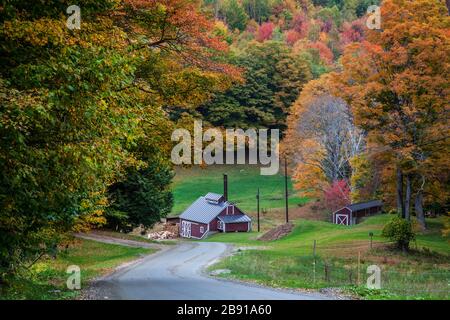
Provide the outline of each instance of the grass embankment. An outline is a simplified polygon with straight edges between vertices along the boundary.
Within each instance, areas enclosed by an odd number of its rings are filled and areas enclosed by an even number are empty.
[[[324,221],[299,220],[295,221],[296,226],[291,234],[277,241],[263,242],[256,240],[257,233],[216,234],[210,237],[208,241],[228,242],[244,246],[264,246],[259,249],[243,250],[213,266],[212,269],[228,269],[232,272],[223,276],[279,287],[298,288],[311,288],[340,287],[367,298],[400,299],[416,299],[429,298],[450,299],[448,284],[450,280],[450,247],[448,238],[443,238],[440,231],[443,223],[442,218],[428,220],[429,230],[424,233],[418,234],[416,243],[411,243],[412,250],[408,255],[397,251],[380,235],[384,224],[393,216],[379,215],[370,218],[360,224],[348,227],[336,225]],[[365,286],[368,276],[366,272],[368,265],[378,265],[381,269],[381,290],[366,290]],[[316,239],[316,262],[314,268],[313,245]],[[373,232],[373,248],[370,250],[369,232]],[[360,256],[359,275],[358,277],[358,252]]]
[[[173,214],[179,214],[200,196],[204,195],[209,192],[223,193],[223,174],[228,174],[228,198],[247,213],[256,212],[256,200],[257,188],[260,188],[260,205],[262,210],[268,210],[276,208],[284,208],[284,176],[280,174],[265,176],[261,175],[259,167],[255,165],[212,165],[205,168],[201,168],[197,166],[189,168],[177,168],[173,186],[174,202]],[[307,198],[298,197],[293,190],[291,182],[289,178],[289,203],[291,207],[295,207],[308,201]]]
[[[81,288],[84,289],[93,278],[106,274],[122,263],[133,260],[141,256],[155,252],[157,250],[142,248],[136,248],[77,239],[68,249],[60,252],[56,259],[48,257],[42,259],[31,267],[29,271],[23,276],[19,276],[11,280],[8,287],[1,288],[0,295],[0,299],[71,299],[76,298],[80,292],[79,290],[68,290],[66,282],[70,274],[66,273],[67,268],[72,265],[76,265],[80,267],[81,273]]]

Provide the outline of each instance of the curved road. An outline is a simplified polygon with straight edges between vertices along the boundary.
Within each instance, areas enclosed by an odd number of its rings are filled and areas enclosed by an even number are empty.
[[[291,300],[306,299],[330,299],[326,296],[318,293],[296,293],[291,291],[274,289],[259,286],[214,279],[202,274],[202,270],[209,264],[221,257],[227,251],[227,246],[222,243],[200,242],[185,242],[178,245],[149,256],[135,264],[118,271],[98,282],[96,286],[100,289],[101,294],[109,299],[190,300],[230,300],[237,299],[242,300],[287,299]]]

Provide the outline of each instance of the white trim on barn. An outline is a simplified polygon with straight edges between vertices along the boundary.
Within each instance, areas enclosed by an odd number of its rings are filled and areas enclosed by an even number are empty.
[[[201,239],[203,239],[209,232],[210,231],[209,224],[205,224],[207,225],[207,229],[206,230],[202,235],[201,237],[197,237],[192,235],[191,228],[191,224],[198,225],[200,224],[198,223],[187,220],[182,220],[181,223],[181,229],[180,236],[188,238]],[[183,233],[183,224],[188,225],[189,225],[189,236],[184,236]],[[198,229],[203,228],[205,228],[202,226]]]
[[[349,216],[345,214],[336,214],[335,217],[335,222],[336,224],[345,225],[349,226]]]
[[[180,234],[182,237],[191,238],[191,232],[192,222],[184,220],[182,220],[181,223],[181,230]]]

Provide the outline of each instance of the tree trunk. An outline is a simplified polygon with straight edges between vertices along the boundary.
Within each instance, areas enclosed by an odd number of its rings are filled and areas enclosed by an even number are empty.
[[[411,179],[410,175],[406,175],[406,192],[404,206],[404,215],[406,220],[410,221],[410,211],[411,193]]]
[[[423,209],[423,191],[425,183],[425,178],[422,174],[421,177],[422,179],[422,183],[416,195],[415,200],[415,210],[417,218],[418,221],[421,227],[422,231],[426,230],[426,224],[425,217]]]
[[[397,168],[397,211],[399,215],[401,215],[402,218],[405,218],[405,211],[403,199],[403,176],[402,172],[400,168]]]

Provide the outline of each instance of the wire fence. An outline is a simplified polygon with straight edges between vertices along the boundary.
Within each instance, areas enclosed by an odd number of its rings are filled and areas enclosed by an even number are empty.
[[[386,256],[386,250],[377,250],[385,247],[391,243],[373,243],[372,250],[368,250],[367,244],[363,250],[360,245],[351,243],[340,245],[320,245],[316,243],[306,252],[304,247],[299,247],[299,252],[294,252],[290,255],[282,254],[269,250],[242,251],[240,259],[236,259],[232,269],[243,274],[251,274],[257,278],[264,279],[284,285],[318,288],[329,287],[351,287],[363,289],[370,288],[375,292],[406,298],[417,298],[450,299],[450,270],[445,268],[448,262],[448,257],[430,257],[430,263],[421,263],[421,259],[408,258],[406,259],[400,258],[396,255]],[[339,249],[339,257],[330,253]],[[345,250],[349,251],[341,255]]]

